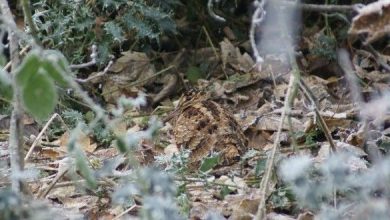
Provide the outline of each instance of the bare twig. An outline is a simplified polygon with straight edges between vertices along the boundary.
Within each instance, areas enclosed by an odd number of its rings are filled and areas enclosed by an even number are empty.
[[[19,55],[23,55],[25,53],[31,48],[30,45],[28,45],[23,48],[22,49],[19,53]],[[3,71],[6,71],[10,69],[12,62],[13,61],[9,61],[3,68]]]
[[[41,131],[35,139],[30,148],[24,159],[25,162],[27,162],[35,147],[39,142],[44,133],[52,122],[56,117],[59,117],[62,123],[67,127],[63,120],[62,120],[60,115],[56,113],[55,112],[45,125]],[[67,130],[69,130],[68,127]]]
[[[264,0],[260,2],[259,1],[255,1],[255,5],[256,9],[252,17],[249,35],[251,45],[256,61],[256,66],[258,66],[258,69],[261,69],[261,65],[264,61],[265,60],[261,57],[257,47],[256,40],[256,29],[260,23],[264,20],[265,14],[264,8],[264,4],[266,0]]]
[[[124,211],[114,218],[111,220],[117,220],[122,218],[120,217],[124,217],[123,216],[131,211],[136,208],[139,208],[140,206],[135,204],[135,205],[132,206]]]
[[[291,74],[287,91],[285,97],[284,106],[283,110],[278,127],[275,140],[273,146],[271,153],[267,161],[265,172],[261,182],[260,189],[260,200],[255,218],[253,219],[257,220],[261,220],[265,219],[265,204],[268,188],[269,183],[274,165],[275,157],[277,152],[280,145],[280,139],[281,133],[285,119],[287,114],[290,110],[292,101],[294,94],[294,90],[296,90],[297,84],[298,79],[299,81],[299,76],[297,77],[298,72],[294,74]]]
[[[207,6],[208,12],[211,16],[212,17],[218,21],[223,22],[227,21],[222,17],[218,15],[215,13],[213,7],[214,9],[214,2],[218,2],[220,0],[208,0],[208,2]]]
[[[76,79],[77,82],[82,83],[86,83],[92,80],[103,76],[107,73],[109,69],[113,64],[114,62],[111,60],[102,72],[100,72],[97,74],[93,76],[89,77],[85,79]]]
[[[335,145],[329,129],[327,125],[318,108],[318,102],[317,102],[315,97],[308,86],[306,84],[303,80],[300,80],[300,88],[303,93],[308,100],[310,101],[316,116],[321,127],[322,128],[326,138],[330,145],[332,151],[334,152],[338,151],[336,149],[336,145]]]
[[[53,180],[45,190],[46,191],[41,191],[41,193],[39,193],[37,197],[40,198],[45,198],[48,194],[53,188],[58,181],[67,173],[69,169],[63,169],[65,170],[58,171],[58,172],[54,179]]]
[[[305,11],[324,12],[348,12],[357,11],[362,5],[363,4],[344,5],[328,5],[310,4],[297,4],[298,7]],[[292,4],[291,2],[287,1],[284,3],[288,4]]]
[[[70,68],[73,69],[78,69],[85,68],[95,65],[97,62],[97,47],[96,45],[92,45],[92,52],[90,56],[91,57],[91,61],[87,62],[88,63],[76,64],[70,65]]]

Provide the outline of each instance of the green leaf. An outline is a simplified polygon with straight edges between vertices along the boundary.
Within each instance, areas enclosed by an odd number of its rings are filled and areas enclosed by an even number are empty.
[[[266,166],[266,161],[265,159],[261,159],[259,160],[258,160],[256,165],[255,168],[255,176],[259,176],[263,174],[265,170]]]
[[[11,101],[13,96],[13,93],[12,82],[8,74],[2,71],[0,71],[0,97],[5,99],[9,101]]]
[[[220,197],[221,201],[222,200],[228,195],[235,190],[231,190],[228,186],[223,186],[219,193]]]
[[[32,76],[29,81],[25,85],[22,91],[22,98],[24,106],[27,112],[29,112],[33,117],[39,121],[43,121],[53,112],[55,107],[57,103],[58,98],[56,90],[53,82],[46,72],[42,68],[39,72]]]
[[[209,171],[210,170],[214,167],[218,165],[220,160],[220,158],[218,154],[215,154],[202,160],[202,163],[199,169],[200,171],[205,172]]]
[[[76,152],[75,153],[76,165],[81,174],[86,181],[87,184],[90,188],[94,189],[97,187],[97,183],[92,171],[90,167],[88,166],[87,161],[88,161],[86,157],[84,156],[82,152],[78,151]]]
[[[41,66],[41,62],[40,57],[37,51],[31,51],[26,57],[23,61],[20,66],[16,71],[16,81],[18,85],[22,88],[29,84],[31,77],[32,77],[37,74],[38,71]]]
[[[125,141],[123,137],[117,137],[116,140],[116,146],[118,149],[120,153],[126,153],[128,152],[128,148]]]
[[[6,64],[7,63],[6,58],[3,54],[0,54],[0,67],[4,67]]]
[[[116,23],[113,21],[109,21],[111,22],[106,22],[104,25],[104,29],[108,35],[112,36],[113,40],[118,42],[121,43],[126,39],[123,34],[122,28]]]
[[[64,87],[68,85],[68,84],[64,77],[66,73],[67,74],[71,72],[70,69],[69,64],[63,54],[58,51],[54,50],[45,50],[43,54],[43,55],[45,59],[42,60],[42,68],[44,68],[51,78],[52,77],[59,85]]]
[[[197,83],[197,80],[203,78],[204,76],[204,75],[200,69],[200,68],[194,66],[190,66],[192,67],[189,67],[186,73],[187,79],[192,83]]]

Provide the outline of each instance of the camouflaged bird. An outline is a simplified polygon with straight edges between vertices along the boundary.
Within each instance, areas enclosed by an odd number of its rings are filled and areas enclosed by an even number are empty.
[[[234,117],[232,113],[225,109],[219,104],[207,98],[206,93],[190,91],[181,99],[175,113],[173,127],[173,131],[176,143],[179,147],[190,150],[189,165],[190,169],[198,168],[204,158],[214,152],[219,153],[220,157],[219,165],[230,165],[238,161],[246,150],[248,142],[240,126]]]

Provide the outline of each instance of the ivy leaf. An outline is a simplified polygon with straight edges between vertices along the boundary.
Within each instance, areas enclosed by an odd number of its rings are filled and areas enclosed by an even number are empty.
[[[10,78],[8,74],[3,71],[0,71],[0,97],[5,99],[9,101],[13,100],[12,99],[13,93],[12,83]]]
[[[57,103],[58,97],[54,84],[50,77],[49,77],[47,72],[41,69],[29,78],[28,83],[25,83],[22,90],[22,98],[25,109],[28,112],[36,119],[39,121],[43,121],[53,112],[55,107]]]

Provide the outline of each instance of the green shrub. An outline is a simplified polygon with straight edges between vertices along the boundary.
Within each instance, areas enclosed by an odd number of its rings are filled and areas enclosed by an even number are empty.
[[[71,0],[67,1],[47,0],[36,1],[33,7],[35,13],[33,16],[39,30],[40,37],[45,46],[50,48],[59,49],[68,58],[71,63],[79,63],[85,61],[88,56],[88,51],[94,43],[98,46],[99,56],[99,62],[103,63],[108,60],[109,56],[115,48],[121,48],[123,43],[128,42],[130,46],[134,43],[144,39],[155,40],[158,42],[160,35],[164,32],[174,33],[176,29],[175,23],[172,19],[173,9],[178,2],[174,0],[164,1],[155,1],[135,0],[131,1],[123,0]]]

